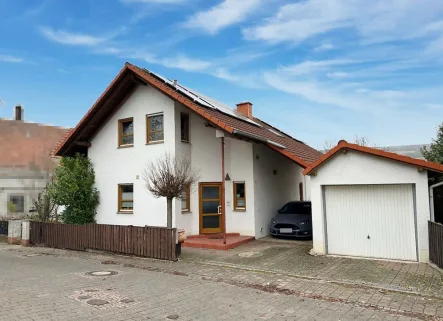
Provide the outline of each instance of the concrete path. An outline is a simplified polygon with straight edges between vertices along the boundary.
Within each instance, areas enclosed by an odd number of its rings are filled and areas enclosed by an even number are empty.
[[[244,245],[229,251],[222,251],[187,249],[183,250],[182,260],[190,262],[209,262],[228,265],[234,265],[239,268],[246,268],[265,271],[270,271],[288,275],[311,278],[324,281],[371,286],[387,289],[418,293],[435,297],[443,298],[443,276],[440,271],[425,263],[392,262],[379,260],[356,259],[340,257],[310,256],[309,252],[312,247],[311,241],[295,241],[280,239],[265,238]]]

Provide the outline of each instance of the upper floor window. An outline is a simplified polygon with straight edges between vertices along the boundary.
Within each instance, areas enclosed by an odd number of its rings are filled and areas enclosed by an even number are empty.
[[[163,142],[164,140],[164,124],[163,120],[164,120],[163,114],[156,114],[154,115],[147,115],[147,143]]]
[[[119,146],[128,147],[133,146],[134,142],[134,133],[133,118],[127,118],[125,119],[120,119],[119,122]]]
[[[181,133],[181,141],[184,142],[189,142],[189,114],[185,113],[181,113],[180,117]]]
[[[243,182],[234,182],[234,210],[238,210],[242,211],[246,210],[246,202],[245,187],[245,183]]]

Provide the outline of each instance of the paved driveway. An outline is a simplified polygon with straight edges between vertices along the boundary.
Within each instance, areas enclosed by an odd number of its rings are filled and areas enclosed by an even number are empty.
[[[175,268],[197,272],[196,267],[182,263],[175,263],[99,255],[95,254],[46,249],[23,249],[4,246],[0,248],[0,282],[1,286],[0,305],[0,320],[10,321],[21,320],[212,320],[407,320],[423,320],[438,319],[434,316],[387,310],[380,311],[376,306],[360,306],[353,304],[316,298],[308,298],[294,294],[271,291],[255,286],[246,286],[227,280],[205,278],[169,269]],[[90,272],[113,271],[115,275],[98,274],[92,276]],[[213,276],[223,271],[218,269],[207,274]]]
[[[276,272],[289,275],[343,283],[362,284],[396,290],[416,292],[427,295],[443,298],[443,276],[441,272],[427,264],[421,263],[414,263],[392,262],[379,260],[355,259],[340,257],[311,256],[309,252],[312,247],[312,241],[298,241],[264,238],[244,245],[229,251],[221,251],[194,249],[189,248],[183,249],[182,259],[189,262],[196,261],[211,262],[239,267]]]

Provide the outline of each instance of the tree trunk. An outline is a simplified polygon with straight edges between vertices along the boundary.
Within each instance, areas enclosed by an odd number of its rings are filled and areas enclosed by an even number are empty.
[[[167,198],[167,226],[168,228],[172,228],[172,204],[173,198]]]

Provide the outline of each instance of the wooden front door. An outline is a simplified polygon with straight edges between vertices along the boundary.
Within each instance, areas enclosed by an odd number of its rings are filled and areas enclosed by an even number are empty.
[[[215,233],[222,233],[222,226],[221,207],[222,203],[221,199],[221,195],[222,183],[200,183],[199,188],[199,198],[200,234]]]

